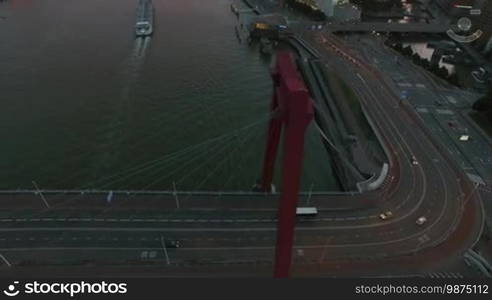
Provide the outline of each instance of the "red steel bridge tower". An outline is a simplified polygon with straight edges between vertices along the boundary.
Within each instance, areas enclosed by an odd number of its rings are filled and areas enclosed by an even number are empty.
[[[268,128],[266,150],[264,156],[261,184],[261,189],[265,192],[271,192],[273,172],[281,136],[283,130],[283,147],[282,180],[278,219],[274,277],[284,278],[289,276],[295,227],[295,220],[303,158],[305,132],[314,115],[313,104],[308,91],[297,69],[293,55],[289,52],[278,52],[276,62],[271,75],[273,80],[274,90],[270,108],[272,115]]]

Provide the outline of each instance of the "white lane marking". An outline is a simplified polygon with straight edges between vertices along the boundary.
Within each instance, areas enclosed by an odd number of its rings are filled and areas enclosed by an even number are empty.
[[[50,251],[57,250],[61,251],[72,250],[125,250],[142,250],[140,249],[150,250],[163,249],[160,247],[123,247],[125,248],[117,247],[42,247],[38,248],[32,247],[30,248],[12,248],[0,249],[2,251]],[[218,250],[218,251],[239,250],[272,250],[276,248],[272,246],[266,246],[262,247],[260,246],[258,247],[226,247],[222,248],[218,247],[208,247],[184,248],[180,248],[180,251],[186,250],[189,251]],[[293,248],[298,248],[297,246]]]
[[[80,221],[87,222],[153,222],[186,222],[190,223],[197,222],[203,223],[205,222],[218,223],[222,222],[227,223],[249,223],[272,222],[277,222],[277,219],[129,219],[125,218],[121,219],[109,218],[105,219],[101,218],[38,218],[31,219],[20,218],[16,219],[0,219],[0,222],[13,222],[11,221],[19,222],[30,221],[37,222],[42,221],[46,222],[55,221],[62,222],[66,221],[71,222],[76,222]],[[342,217],[312,218],[314,219],[309,218],[301,219],[304,221],[318,222],[319,221],[344,221],[361,220],[371,218],[376,218],[376,215],[372,215],[370,216],[358,216]]]
[[[194,240],[199,241],[204,240],[213,241],[217,240],[232,241],[238,241],[244,240],[241,238],[202,238],[198,237],[196,238],[184,238],[181,240]],[[265,236],[261,237],[251,236],[244,239],[248,240],[263,240],[267,241],[268,240],[272,240],[272,237]],[[75,240],[80,239],[91,240],[94,238],[89,236],[88,237],[82,238],[77,238],[75,237],[70,239]],[[135,238],[131,237],[127,237],[128,240],[132,240]],[[35,240],[35,238],[30,236],[29,240]],[[354,235],[357,239],[360,235]],[[46,236],[43,240],[49,240]],[[317,236],[317,238],[321,238],[324,236]],[[118,240],[118,238],[114,238],[111,240]],[[146,238],[141,238],[141,240],[146,240]],[[99,238],[99,240],[106,239],[104,238]],[[307,247],[312,247],[310,246],[303,246],[304,248]],[[159,240],[156,238],[154,238],[155,241]],[[18,240],[22,240],[19,238],[15,239]],[[0,240],[6,240],[1,238],[0,238]],[[95,236],[94,239],[98,239]],[[140,237],[136,237],[137,239]]]
[[[142,250],[140,249],[151,250],[161,249],[163,248],[149,247],[83,247],[38,247],[40,248],[32,247],[27,248],[0,248],[0,251],[37,251],[70,250],[135,250]],[[276,246],[254,246],[252,247],[192,247],[180,248],[180,251],[202,251],[206,250],[213,251],[220,251],[243,250],[245,251],[250,250],[274,250]],[[293,249],[322,249],[326,248],[347,247],[344,245],[300,245],[298,246],[294,246]],[[146,238],[142,238],[143,241],[147,240]]]

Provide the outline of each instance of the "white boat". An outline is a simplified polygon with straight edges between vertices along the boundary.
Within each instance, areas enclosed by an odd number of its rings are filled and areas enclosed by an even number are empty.
[[[135,27],[135,33],[137,37],[141,37],[148,36],[152,35],[153,31],[154,19],[154,8],[151,0],[139,0],[137,8],[137,19]]]

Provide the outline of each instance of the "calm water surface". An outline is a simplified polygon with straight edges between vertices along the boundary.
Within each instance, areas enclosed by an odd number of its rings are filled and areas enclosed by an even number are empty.
[[[154,0],[156,11],[156,30],[151,39],[135,39],[133,32],[137,0],[13,0],[0,3],[0,189],[32,188],[34,180],[43,189],[74,189],[82,188],[115,189],[168,190],[175,186],[182,190],[249,190],[258,177],[261,165],[271,84],[268,71],[270,60],[259,55],[258,50],[239,43],[234,34],[234,27],[238,21],[229,8],[230,0]],[[302,185],[305,190],[333,190],[337,188],[327,156],[314,129],[310,128],[306,141],[306,156]]]

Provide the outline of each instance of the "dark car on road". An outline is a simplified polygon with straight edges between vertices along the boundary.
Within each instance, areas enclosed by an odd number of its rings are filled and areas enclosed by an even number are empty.
[[[181,245],[179,240],[166,240],[165,243],[166,248],[180,248]]]

